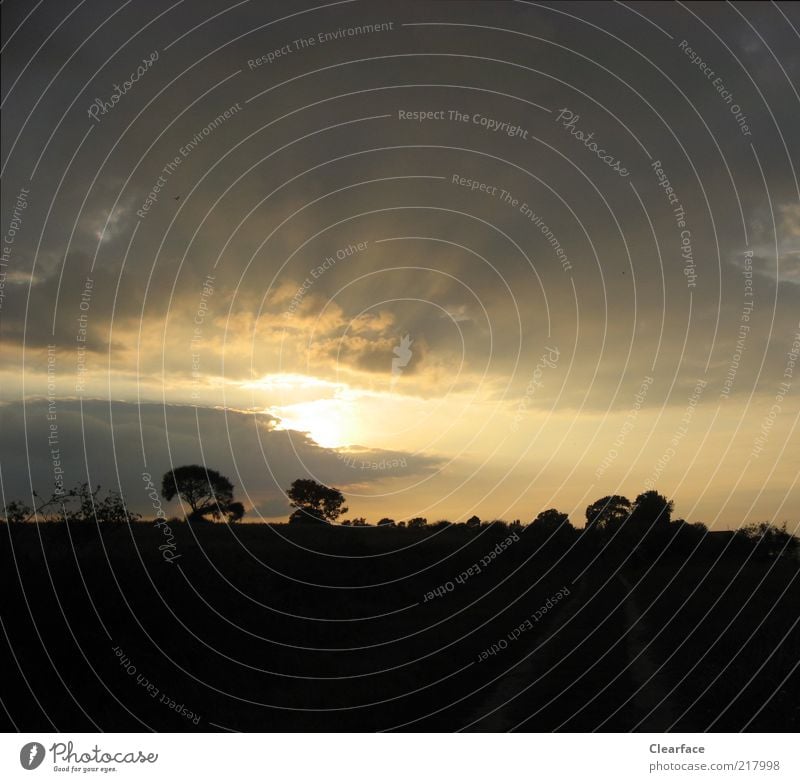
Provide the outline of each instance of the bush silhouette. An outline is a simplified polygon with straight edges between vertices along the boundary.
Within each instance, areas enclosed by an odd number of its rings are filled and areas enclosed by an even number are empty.
[[[34,513],[33,508],[20,501],[14,500],[7,505],[5,511],[5,521],[8,523],[23,523],[28,521],[34,517]]]
[[[234,523],[240,521],[244,515],[245,509],[242,503],[237,501],[229,504],[226,509],[226,514],[228,521]]]
[[[299,507],[291,513],[289,517],[289,524],[297,525],[302,524],[324,524],[329,523],[317,515]],[[350,523],[348,519],[344,526],[349,526]]]
[[[50,522],[67,522],[71,523],[98,522],[118,523],[141,520],[141,515],[128,510],[120,492],[108,491],[105,496],[101,496],[101,485],[93,490],[87,482],[81,482],[71,489],[52,494],[46,501],[33,491],[34,508],[22,502],[12,500],[5,509],[5,520],[10,523],[22,523],[35,520]]]

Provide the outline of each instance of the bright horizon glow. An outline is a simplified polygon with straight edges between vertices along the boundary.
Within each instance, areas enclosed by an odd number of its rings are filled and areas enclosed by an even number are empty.
[[[345,383],[329,381],[309,374],[288,373],[271,373],[254,380],[244,382],[239,384],[241,388],[259,390],[285,390],[293,392],[300,390],[325,388],[333,390],[346,389]]]

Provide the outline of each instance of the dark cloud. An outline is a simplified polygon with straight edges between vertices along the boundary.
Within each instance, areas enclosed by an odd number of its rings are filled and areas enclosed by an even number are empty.
[[[175,405],[133,404],[118,402],[58,400],[52,406],[45,400],[31,400],[26,403],[11,403],[0,406],[3,436],[0,442],[0,460],[5,498],[30,500],[32,489],[47,497],[59,477],[67,488],[84,481],[121,492],[132,510],[153,516],[153,509],[144,487],[143,473],[150,473],[158,486],[165,471],[184,464],[204,463],[228,476],[236,486],[235,493],[249,507],[279,517],[288,506],[283,492],[297,477],[310,477],[345,490],[352,486],[365,496],[382,492],[379,484],[398,487],[435,471],[441,460],[424,455],[362,449],[339,452],[321,447],[300,432],[274,430],[277,419],[268,415]]]

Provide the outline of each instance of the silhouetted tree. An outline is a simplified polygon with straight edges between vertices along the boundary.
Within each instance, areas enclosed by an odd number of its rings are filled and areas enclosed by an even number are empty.
[[[784,555],[794,555],[800,546],[800,540],[787,531],[785,521],[780,528],[768,521],[748,525],[736,531],[736,536],[742,538],[755,545],[757,556],[765,558],[772,558]]]
[[[476,515],[471,516],[465,523],[466,527],[472,528],[476,528],[480,527],[481,523],[480,518]]]
[[[619,495],[610,495],[597,500],[586,508],[586,530],[592,531],[605,530],[613,530],[626,521],[631,511],[631,503],[626,497]]]
[[[377,526],[391,526],[395,525],[395,520],[394,520],[390,518],[382,518],[377,522]]]
[[[168,502],[177,496],[191,508],[188,521],[204,521],[208,515],[217,518],[226,513],[233,500],[233,486],[229,480],[213,469],[198,465],[189,465],[176,468],[165,473],[162,480],[162,495]]]
[[[407,522],[408,528],[413,528],[417,529],[427,526],[427,519],[423,517],[414,517]]]
[[[364,527],[368,526],[366,519],[363,517],[357,517],[352,520],[352,527]]]
[[[671,520],[667,527],[666,532],[657,543],[661,544],[661,550],[667,547],[671,554],[688,555],[694,551],[708,532],[706,525],[700,522],[690,523],[682,519]]]
[[[552,508],[539,513],[531,523],[531,529],[550,534],[569,530],[573,530],[567,514]]]
[[[649,529],[664,528],[669,525],[674,507],[674,503],[653,489],[636,496],[630,516],[630,526],[645,531]]]
[[[290,517],[290,523],[304,523],[308,522],[329,523],[335,522],[341,514],[347,512],[348,508],[344,506],[344,497],[338,489],[321,484],[311,479],[297,479],[292,484],[287,494],[292,506],[297,509]]]

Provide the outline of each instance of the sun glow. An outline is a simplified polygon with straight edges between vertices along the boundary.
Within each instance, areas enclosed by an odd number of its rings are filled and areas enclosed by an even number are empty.
[[[279,430],[293,430],[306,433],[319,445],[326,448],[336,448],[354,444],[356,440],[357,418],[353,402],[349,400],[336,398],[332,399],[321,399],[282,406],[271,407],[269,412],[279,418],[280,422],[275,428]]]
[[[264,401],[270,414],[280,420],[274,429],[286,431],[291,430],[305,433],[319,445],[326,448],[335,448],[353,444],[357,441],[358,423],[358,414],[355,403],[357,395],[344,384],[330,381],[308,375],[285,373],[271,374],[246,383],[242,387],[265,396]]]

